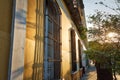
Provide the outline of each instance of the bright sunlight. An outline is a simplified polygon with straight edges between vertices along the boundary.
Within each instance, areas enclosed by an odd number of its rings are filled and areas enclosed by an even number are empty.
[[[109,32],[111,33],[107,33],[109,34],[107,35],[109,38],[113,38],[117,36],[118,34],[113,32]]]

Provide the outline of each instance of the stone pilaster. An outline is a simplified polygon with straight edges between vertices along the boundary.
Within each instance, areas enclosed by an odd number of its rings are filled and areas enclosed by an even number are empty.
[[[14,9],[15,13],[15,18],[13,19],[15,19],[13,23],[14,28],[13,35],[13,45],[12,52],[11,56],[12,54],[11,61],[11,69],[10,80],[23,80],[24,63],[24,47],[25,43],[26,31],[26,20],[27,4],[27,0],[16,0],[15,11]]]

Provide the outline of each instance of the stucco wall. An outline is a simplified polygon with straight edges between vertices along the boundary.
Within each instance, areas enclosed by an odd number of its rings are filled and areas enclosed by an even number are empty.
[[[61,66],[62,70],[61,68],[62,72],[62,78],[66,80],[66,79],[71,80],[71,60],[70,45],[70,30],[72,26],[70,22],[70,18],[69,14],[66,9],[64,5],[65,4],[60,4],[61,11],[62,13],[61,18],[61,22],[62,32],[61,30],[62,34],[61,32],[62,38],[62,52],[61,50],[62,57],[61,55],[62,59],[62,68]]]
[[[12,16],[12,1],[14,0],[0,0],[0,80],[7,80],[8,72],[8,63],[9,59],[10,47],[10,36],[11,30]]]
[[[39,32],[37,35],[38,39],[36,40],[40,41],[37,43],[39,44],[38,46],[36,45],[38,48],[37,53],[39,53],[39,59],[41,59],[41,65],[43,65],[43,60],[42,62],[43,54],[43,37],[44,29],[43,22],[44,24],[43,9],[43,3],[41,3],[45,0],[39,0],[41,1],[39,5],[41,13],[38,11],[40,15],[38,18],[39,18],[37,21],[41,21],[37,23],[39,23],[39,26],[36,27],[36,4],[36,0],[27,0],[29,1],[25,4],[29,5],[27,7],[27,13],[26,12],[26,7],[20,6],[25,2],[22,0],[18,0],[17,3],[19,5],[17,5],[16,14],[15,30],[14,45],[13,54],[12,71],[12,79],[16,80],[17,78],[18,80],[20,79],[22,80],[23,78],[23,69],[24,71],[24,80],[29,79],[31,79],[33,75],[32,76],[33,68],[34,64],[33,63],[35,56],[34,58],[35,50],[35,40],[36,28],[40,29],[39,30]],[[79,70],[78,49],[78,40],[79,38],[74,24],[71,19],[69,12],[66,7],[63,1],[61,0],[57,0],[58,3],[62,13],[61,16],[61,28],[62,26],[61,35],[62,35],[61,38],[62,45],[61,54],[62,59],[61,76],[66,80],[71,80],[71,73],[72,75],[71,68],[72,64],[71,59],[71,52],[70,48],[71,44],[70,37],[70,30],[73,29],[75,30],[76,40],[76,47],[77,65],[77,70]],[[42,67],[40,71],[41,73],[41,75],[43,71]],[[23,16],[27,14],[27,21],[26,23],[26,16]],[[22,13],[21,14],[21,17],[19,13],[17,13],[18,12]],[[25,7],[25,11],[22,11],[24,10]],[[41,78],[40,78],[41,80],[43,79]],[[20,18],[22,17],[23,19]],[[25,40],[25,45],[24,43]],[[20,9],[24,9],[22,10]],[[38,74],[37,72],[36,74]],[[23,13],[24,12],[26,13]]]
[[[71,59],[71,39],[70,41],[71,38],[70,33],[71,29],[74,29],[75,30],[76,42],[76,55],[77,59],[76,57],[77,61],[77,70],[79,70],[79,66],[78,51],[78,41],[79,37],[76,30],[74,23],[73,23],[68,10],[67,9],[63,1],[57,0],[58,3],[62,13],[61,16],[61,23],[62,31],[61,29],[62,34],[61,32],[62,38],[61,36],[62,40],[61,38],[62,42],[61,40],[62,44],[62,50],[61,48],[62,52],[61,50],[62,54],[61,52],[62,58],[62,70],[61,68],[62,72],[61,75],[62,73],[62,78],[65,80],[71,80],[71,76],[72,72],[71,70],[72,66],[71,68],[72,64]],[[78,78],[79,80],[79,75]]]
[[[11,56],[12,54],[11,65],[11,71],[10,80],[23,80],[24,63],[24,49],[25,41],[26,25],[26,20],[27,4],[27,0],[14,0],[16,1],[14,8],[15,6],[15,11],[14,9],[15,15],[14,13],[15,17],[14,22],[13,27],[14,25],[13,44],[12,52]]]
[[[44,52],[43,54],[43,49],[44,35],[43,37],[44,33],[44,17],[43,13],[44,5],[44,0],[28,0],[27,13],[27,19],[26,34],[25,47],[24,45],[25,49],[25,52],[24,50],[25,55],[24,60],[24,80],[29,80],[34,79],[39,80],[43,80],[43,56]],[[37,1],[39,2],[36,2]]]
[[[24,80],[32,79],[32,70],[33,72],[32,68],[34,59],[35,43],[35,39],[36,27],[36,0],[28,0],[27,13],[27,21],[26,34],[25,49],[25,54],[24,52],[25,56],[24,59],[25,57],[24,62]]]

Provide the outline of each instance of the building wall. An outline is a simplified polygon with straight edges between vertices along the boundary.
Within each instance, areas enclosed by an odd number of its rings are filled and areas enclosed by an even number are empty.
[[[27,23],[26,28],[26,35],[25,44],[24,48],[25,46],[24,57],[25,55],[24,60],[24,80],[31,80],[29,79],[38,80],[43,80],[43,53],[44,55],[43,51],[44,35],[44,12],[43,14],[44,10],[44,0],[28,0],[27,7],[27,14],[26,25]]]
[[[77,61],[77,71],[79,71],[79,66],[78,51],[78,39],[80,39],[80,38],[77,31],[76,27],[73,22],[70,16],[69,12],[66,7],[63,1],[57,0],[58,3],[62,13],[61,18],[61,25],[62,29],[61,32],[62,38],[61,36],[62,42],[61,56],[62,58],[62,67],[61,71],[62,69],[61,75],[62,73],[62,78],[65,80],[71,80],[72,79],[71,74],[75,74],[73,73],[72,72],[71,67],[72,69],[71,54],[71,39],[70,41],[71,38],[70,33],[71,29],[75,30],[76,42],[76,55],[77,59],[76,57]],[[80,76],[78,74],[77,79],[79,80]]]
[[[24,60],[24,80],[32,79],[32,74],[33,70],[32,67],[34,63],[34,59],[35,45],[35,41],[36,27],[36,0],[28,0],[27,11],[27,17],[26,22],[27,20],[26,31],[26,35],[25,44],[25,48],[24,57],[25,55]]]
[[[24,64],[24,49],[25,41],[26,25],[26,20],[27,4],[27,0],[14,0],[14,6],[13,11],[14,9],[14,13],[13,20],[14,18],[13,27],[15,27],[11,29],[14,29],[12,33],[13,45],[12,43],[11,51],[12,53],[11,52],[10,56],[11,54],[10,59],[9,61],[11,65],[10,66],[12,67],[8,67],[12,69],[9,71],[9,79],[12,80],[23,80]]]
[[[10,46],[10,38],[11,30],[12,16],[12,1],[14,0],[0,0],[0,19],[1,17],[0,22],[0,80],[7,80],[8,72],[8,66],[9,62],[8,64],[9,60]]]
[[[11,80],[25,80],[32,79],[33,73],[33,69],[35,65],[36,67],[36,72],[38,72],[40,76],[43,76],[43,58],[44,54],[43,50],[44,44],[44,18],[43,14],[44,4],[43,5],[44,0],[38,0],[40,1],[38,5],[39,5],[39,11],[36,7],[36,0],[17,0],[16,3],[15,15],[14,30],[14,37],[12,58],[11,71]],[[79,71],[79,67],[78,50],[78,39],[80,39],[76,27],[73,22],[70,16],[69,12],[66,7],[63,0],[57,0],[57,2],[60,8],[62,13],[61,16],[61,28],[62,26],[61,35],[61,41],[62,45],[61,52],[61,56],[62,60],[61,64],[61,77],[66,80],[70,80],[72,79],[71,76],[72,72],[71,67],[72,69],[71,54],[71,40],[70,31],[71,29],[75,30],[76,40],[76,48],[77,66],[77,71]],[[3,46],[0,46],[0,64],[2,64],[0,67],[0,80],[7,80],[8,69],[8,65],[10,49],[10,35],[11,31],[12,15],[12,0],[1,0],[0,3],[0,18],[2,18],[0,21],[1,21],[0,26],[0,44]],[[37,58],[33,55],[38,54],[37,59],[39,59],[40,62],[41,60],[40,64],[34,61],[35,58]],[[38,11],[39,16],[37,18],[39,19],[36,19],[36,13],[37,9]],[[42,80],[43,78],[36,75],[35,76],[35,77],[39,77],[38,80]],[[36,21],[38,21],[38,24],[36,24]],[[3,9],[4,5],[6,5],[5,8],[4,7]],[[76,78],[79,79],[79,76]],[[27,18],[26,20],[26,16],[27,14]],[[35,32],[38,31],[38,33]],[[35,63],[36,63],[38,64],[36,65]],[[40,67],[38,66],[41,66],[41,69]],[[39,67],[39,70],[37,67]],[[37,46],[37,50],[36,48]]]

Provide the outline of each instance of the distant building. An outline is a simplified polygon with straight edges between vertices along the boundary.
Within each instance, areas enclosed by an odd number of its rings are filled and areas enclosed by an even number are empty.
[[[86,67],[86,62],[85,55],[83,51],[84,50],[86,49],[87,44],[87,40],[85,39],[81,39],[80,35],[81,35],[79,31],[78,30],[79,27],[83,27],[87,25],[85,25],[84,10],[84,6],[82,0],[1,0],[0,3],[0,19],[1,17],[0,24],[0,65],[0,80],[79,80],[82,75],[82,70],[83,66]]]

